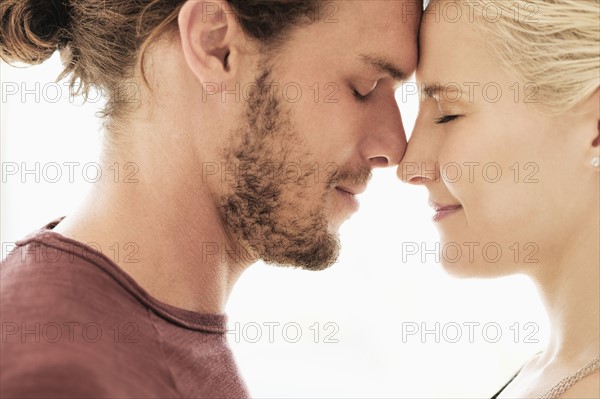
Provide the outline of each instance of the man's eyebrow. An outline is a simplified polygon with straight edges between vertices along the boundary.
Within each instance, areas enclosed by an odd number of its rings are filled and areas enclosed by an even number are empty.
[[[399,81],[403,81],[407,79],[407,75],[401,68],[397,66],[392,62],[388,60],[384,57],[377,56],[369,54],[360,54],[359,57],[361,60],[369,66],[376,69],[380,72],[385,73],[391,76],[394,80]]]

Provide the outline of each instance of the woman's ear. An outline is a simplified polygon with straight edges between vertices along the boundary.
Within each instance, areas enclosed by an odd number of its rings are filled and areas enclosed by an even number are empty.
[[[596,134],[592,143],[592,147],[600,147],[600,86],[594,93],[589,100],[590,102],[589,106],[591,111],[592,111],[596,121],[597,121],[597,125]]]
[[[593,140],[592,144],[592,148],[595,150],[592,156],[591,164],[596,170],[600,172],[600,119],[599,117],[597,128],[597,135],[595,139]]]
[[[581,109],[583,117],[586,118],[585,124],[587,133],[586,133],[586,154],[585,156],[587,159],[586,163],[600,172],[600,86],[590,97],[580,104],[579,108]]]
[[[597,123],[596,135],[592,143],[592,158],[591,162],[592,166],[598,171],[600,171],[600,88],[598,88],[592,97],[593,106],[592,106],[595,110],[595,116]]]
[[[235,71],[236,65],[231,65],[232,58],[238,61],[236,45],[241,42],[239,37],[243,34],[232,10],[225,8],[225,2],[219,2],[200,0],[188,1],[182,6],[178,18],[179,30],[183,53],[188,66],[201,83],[212,83],[217,85],[229,79]]]

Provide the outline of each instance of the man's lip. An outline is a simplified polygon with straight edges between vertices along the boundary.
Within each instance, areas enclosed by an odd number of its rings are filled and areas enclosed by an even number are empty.
[[[367,185],[362,185],[364,186],[356,186],[352,187],[342,186],[337,186],[336,189],[343,191],[352,195],[358,195],[366,191]]]
[[[462,208],[462,204],[445,204],[439,203],[432,201],[430,201],[430,205],[436,212],[440,212],[453,210],[457,209]]]

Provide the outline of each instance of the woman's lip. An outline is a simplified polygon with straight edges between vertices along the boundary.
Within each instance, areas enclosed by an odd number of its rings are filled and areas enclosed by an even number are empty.
[[[430,206],[437,212],[440,211],[444,211],[455,210],[463,207],[461,204],[453,204],[451,205],[441,204],[434,202],[430,202]]]
[[[463,206],[460,204],[443,204],[440,202],[433,201],[429,201],[429,206],[433,208],[434,210],[439,211],[444,211],[452,209],[460,208]]]
[[[438,208],[435,209],[435,213],[433,217],[433,222],[438,222],[445,218],[447,216],[456,212],[457,212],[462,209],[462,205],[448,205],[450,206],[445,206]]]

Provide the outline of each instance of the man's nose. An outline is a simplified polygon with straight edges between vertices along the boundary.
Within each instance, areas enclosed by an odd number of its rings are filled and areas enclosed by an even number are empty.
[[[367,160],[369,165],[373,168],[395,166],[400,162],[406,150],[407,142],[405,133],[399,109],[394,99],[394,104],[386,109],[380,108],[377,113],[378,117],[373,122],[370,129],[366,133],[361,146],[363,158]]]

